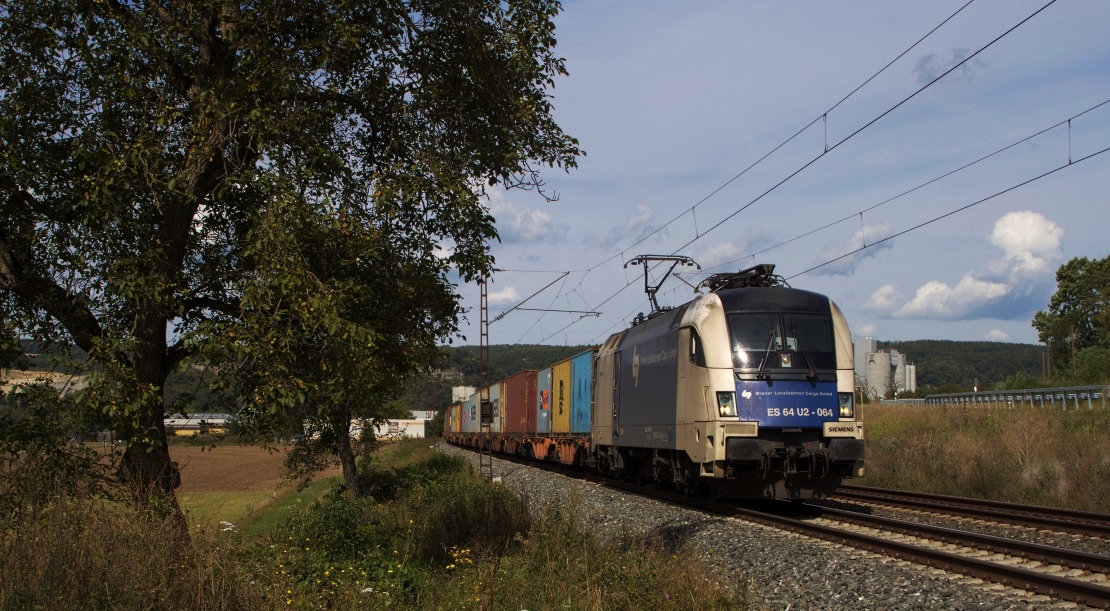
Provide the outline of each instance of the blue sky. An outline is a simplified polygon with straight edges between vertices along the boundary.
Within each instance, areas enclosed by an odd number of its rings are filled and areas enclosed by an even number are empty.
[[[809,273],[803,271],[1024,182],[1110,146],[1110,103],[1061,126],[897,199],[874,206],[1110,99],[1110,4],[1102,0],[1059,0],[990,47],[991,41],[1042,7],[1047,1],[977,0],[840,105],[827,110],[967,2],[946,0],[924,3],[798,1],[789,3],[566,2],[557,22],[558,51],[571,73],[552,90],[556,119],[588,152],[572,173],[546,172],[547,189],[560,197],[550,204],[531,191],[491,192],[488,201],[502,239],[493,249],[499,271],[489,284],[491,318],[555,281],[522,307],[601,312],[597,317],[561,312],[512,311],[490,326],[491,343],[597,344],[648,309],[641,269],[623,264],[641,253],[690,256],[709,273],[774,262],[792,286],[829,294],[844,311],[855,334],[886,340],[931,339],[1036,342],[1030,319],[1049,302],[1057,266],[1074,256],[1104,257],[1110,254],[1110,153],[1105,153]],[[462,343],[478,343],[478,287],[459,286],[468,314]],[[850,139],[839,143],[957,62],[982,49],[978,55]],[[679,306],[695,294],[682,279],[670,278],[659,292],[660,303]],[[735,176],[815,119],[820,119],[779,151],[731,182]],[[811,161],[808,167],[753,204],[758,196]],[[761,253],[769,248],[841,219],[846,221]],[[695,285],[703,276],[682,272],[685,280]]]

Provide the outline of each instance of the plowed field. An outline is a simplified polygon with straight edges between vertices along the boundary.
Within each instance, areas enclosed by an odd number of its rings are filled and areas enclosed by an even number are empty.
[[[281,468],[287,449],[283,448],[273,451],[254,446],[229,445],[220,445],[213,449],[198,446],[174,445],[170,447],[171,458],[181,466],[182,484],[177,493],[214,492],[273,492],[282,484]],[[330,476],[339,472],[335,469],[322,473],[317,476]]]

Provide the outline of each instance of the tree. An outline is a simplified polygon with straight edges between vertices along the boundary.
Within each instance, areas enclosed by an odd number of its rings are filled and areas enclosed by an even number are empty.
[[[1110,297],[1110,255],[1102,259],[1074,258],[1061,266],[1056,272],[1057,290],[1051,299],[1047,310],[1038,311],[1031,324],[1037,329],[1040,341],[1047,344],[1054,370],[1077,377],[1079,362],[1095,362],[1094,353],[1085,359],[1081,356],[1084,351],[1097,347],[1110,348],[1110,310],[1107,306],[1107,301]]]
[[[119,477],[169,499],[180,477],[169,457],[164,428],[166,376],[188,356],[202,355],[219,371],[223,391],[257,430],[296,429],[311,420],[332,427],[340,455],[351,415],[370,410],[393,391],[396,377],[435,361],[434,343],[456,333],[460,308],[449,273],[468,281],[486,274],[492,263],[487,244],[497,235],[483,198],[487,188],[544,189],[537,167],[573,168],[580,149],[553,121],[548,91],[565,66],[553,53],[555,1],[417,0],[366,3],[190,0],[163,3],[128,0],[45,0],[4,4],[0,14],[0,265],[0,324],[45,343],[74,344],[88,352],[91,383],[82,401],[105,414],[130,442],[118,468]]]

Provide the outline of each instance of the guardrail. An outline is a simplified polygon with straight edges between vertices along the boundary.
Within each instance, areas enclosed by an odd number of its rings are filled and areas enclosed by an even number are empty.
[[[1001,408],[1076,409],[1106,409],[1110,403],[1110,386],[1076,386],[1070,387],[989,391],[961,393],[952,393],[929,395],[924,400],[924,404],[932,406],[975,406]]]

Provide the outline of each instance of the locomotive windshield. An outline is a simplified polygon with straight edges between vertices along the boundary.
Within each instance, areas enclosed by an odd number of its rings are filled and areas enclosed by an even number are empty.
[[[817,369],[836,369],[835,353],[831,320],[827,315],[792,313],[788,312],[781,315],[777,313],[753,313],[731,314],[729,320],[732,350],[733,366],[738,369],[776,369],[786,367]],[[797,354],[795,358],[782,358],[781,354]]]

